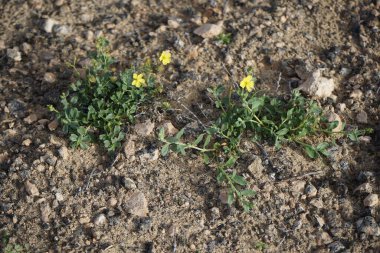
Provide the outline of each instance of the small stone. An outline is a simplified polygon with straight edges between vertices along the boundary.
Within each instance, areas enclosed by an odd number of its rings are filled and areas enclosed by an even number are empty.
[[[169,121],[162,123],[162,128],[163,128],[166,134],[166,135],[170,136],[174,135],[178,132],[178,128],[177,130],[170,121]]]
[[[15,47],[11,49],[7,49],[7,57],[17,62],[21,61],[22,57],[21,59],[21,52],[20,52],[18,47]]]
[[[113,207],[117,205],[117,199],[112,197],[107,201],[107,204],[111,207]]]
[[[201,26],[194,30],[194,33],[204,38],[204,39],[208,38],[212,38],[222,33],[223,31],[223,21],[220,21],[216,24],[210,24],[208,23]]]
[[[336,127],[333,130],[332,128],[332,132],[340,132],[342,131],[344,126],[343,127],[343,123],[339,115],[333,112],[329,112],[326,116],[327,119],[329,123],[335,122],[336,121],[338,122]]]
[[[56,0],[54,4],[58,7],[62,6],[64,4],[64,0]]]
[[[292,183],[291,190],[294,192],[300,193],[304,192],[305,187],[306,183],[305,181],[297,180],[299,181],[295,181]]]
[[[45,82],[50,83],[54,83],[56,82],[56,78],[55,74],[50,72],[46,72],[44,75],[44,78],[43,78]]]
[[[30,139],[25,139],[22,143],[22,145],[27,147],[31,145],[30,144],[32,143],[32,140]]]
[[[220,200],[222,204],[228,204],[228,190],[226,189],[222,189],[219,194],[219,200]]]
[[[80,18],[83,23],[88,23],[92,21],[93,19],[94,18],[92,14],[88,13],[85,13],[81,15]]]
[[[256,157],[254,161],[248,166],[248,170],[253,176],[257,175],[261,175],[265,168],[264,167],[262,164],[262,161],[260,157]]]
[[[322,200],[318,199],[313,199],[308,203],[311,205],[319,209],[323,208],[323,204]]]
[[[369,183],[364,183],[360,185],[355,189],[354,188],[354,193],[358,192],[361,193],[372,193],[372,189],[373,191],[371,184]]]
[[[361,142],[367,144],[371,143],[372,138],[370,137],[372,136],[361,136],[357,139]]]
[[[124,187],[128,190],[132,190],[137,188],[136,184],[135,183],[132,179],[124,177],[122,177],[121,181]]]
[[[144,217],[147,216],[148,212],[148,204],[146,199],[143,193],[141,192],[136,192],[129,196],[123,205],[123,208],[129,213],[140,217]]]
[[[338,108],[340,112],[344,112],[344,111],[346,108],[346,104],[344,103],[340,103],[337,105],[337,109]]]
[[[149,136],[153,131],[155,126],[155,125],[151,120],[147,120],[143,123],[140,123],[135,125],[135,132],[139,135],[143,137]]]
[[[55,120],[51,121],[48,125],[48,129],[51,131],[53,131],[57,129],[59,122],[58,124],[58,120]]]
[[[38,119],[38,118],[37,114],[32,113],[32,115],[31,113],[28,117],[24,118],[24,122],[28,124],[31,124],[37,121]]]
[[[175,29],[179,27],[180,25],[178,21],[176,20],[178,19],[173,18],[169,18],[168,21],[168,26],[171,28]]]
[[[68,26],[64,25],[55,25],[53,29],[53,30],[57,35],[61,36],[65,36],[70,34],[71,33],[71,29]]]
[[[368,123],[368,116],[366,112],[365,111],[361,111],[357,114],[356,119],[359,122],[357,123],[361,123],[365,124]]]
[[[90,30],[88,30],[85,32],[85,36],[86,40],[91,41],[93,41],[94,37],[94,33]]]
[[[53,19],[49,18],[47,18],[44,23],[43,28],[44,31],[48,33],[52,33],[53,29],[54,26],[58,24],[59,24],[59,22]]]
[[[333,79],[328,79],[326,78],[321,76],[321,70],[317,69],[319,70],[314,71],[300,86],[299,88],[308,94],[308,95],[319,98],[324,98],[331,97],[332,93],[333,92],[335,88],[335,84]]]
[[[333,253],[337,253],[341,252],[346,249],[344,245],[339,241],[336,241],[331,243],[328,245],[329,251]]]
[[[65,160],[69,157],[69,153],[67,147],[63,146],[60,148],[59,147],[58,153],[60,157],[64,160]]]
[[[370,207],[374,207],[377,206],[379,201],[378,196],[377,194],[370,194],[364,199],[363,204],[364,202],[364,206]]]
[[[227,65],[232,65],[233,63],[233,58],[231,54],[227,54],[225,58],[225,61]]]
[[[128,136],[128,137],[123,147],[124,147],[124,153],[127,158],[130,158],[134,156],[136,151],[136,145],[135,140],[138,138],[135,136]]]
[[[57,192],[55,195],[57,201],[61,202],[64,201],[64,196],[61,194],[63,193]]]
[[[160,151],[156,148],[153,149],[144,149],[143,153],[139,156],[140,159],[142,163],[147,162],[153,162],[159,159]]]
[[[380,235],[380,229],[374,218],[370,216],[366,216],[366,217],[360,219],[356,222],[356,226],[359,233],[363,233],[367,235],[378,236]]]
[[[39,164],[38,166],[37,164],[36,170],[40,172],[44,172],[46,169],[44,165],[43,164]]]
[[[24,184],[26,192],[30,195],[33,196],[39,196],[39,194],[40,194],[38,189],[35,185],[28,181],[24,181],[26,182]]]
[[[307,196],[307,197],[311,198],[316,196],[317,194],[317,190],[315,186],[313,184],[309,183],[305,188],[305,193]]]
[[[104,214],[100,214],[94,219],[94,223],[96,226],[100,226],[106,223],[107,221],[106,216]]]
[[[357,99],[355,100],[360,100],[362,98],[363,94],[363,92],[361,90],[357,89],[353,91],[352,91],[350,95],[350,98]]]
[[[195,251],[196,251],[196,246],[193,244],[190,245],[190,250]]]
[[[28,54],[32,51],[32,46],[29,44],[25,42],[24,42],[21,47],[22,51],[27,55]]]
[[[90,218],[86,215],[82,215],[79,219],[79,223],[82,224],[86,224],[90,222]]]
[[[220,212],[219,208],[215,207],[214,206],[211,210],[211,214],[213,218],[213,219],[217,219],[220,218]]]
[[[43,223],[48,223],[49,221],[49,217],[51,213],[51,209],[49,205],[50,204],[45,203],[43,204],[42,204],[40,209],[41,213],[41,219]]]

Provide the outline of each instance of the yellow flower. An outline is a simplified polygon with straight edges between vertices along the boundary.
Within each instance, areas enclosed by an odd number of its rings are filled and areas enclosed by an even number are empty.
[[[166,50],[162,52],[160,57],[159,60],[163,63],[161,64],[166,65],[170,63],[171,61],[171,54],[169,50]]]
[[[253,75],[249,75],[245,77],[240,83],[240,87],[247,90],[249,92],[251,92],[253,89],[255,84],[252,76]]]
[[[111,78],[110,76],[110,80],[113,82],[116,82],[117,81],[117,77],[116,76],[112,76]]]
[[[133,85],[139,88],[140,87],[145,84],[145,81],[143,77],[143,74],[139,74],[135,73],[133,75],[133,80],[132,85]]]

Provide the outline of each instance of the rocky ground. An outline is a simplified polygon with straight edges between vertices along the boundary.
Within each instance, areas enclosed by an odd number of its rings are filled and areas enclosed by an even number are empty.
[[[297,147],[289,146],[277,151],[264,144],[267,156],[256,146],[245,142],[247,154],[238,161],[238,169],[257,191],[254,209],[250,214],[224,204],[223,190],[216,182],[213,168],[205,166],[197,156],[177,156],[172,154],[166,159],[159,155],[160,144],[154,135],[157,128],[164,125],[173,130],[186,126],[189,132],[200,129],[189,110],[206,123],[210,111],[204,90],[208,87],[239,80],[245,67],[253,66],[258,79],[257,87],[278,95],[288,94],[291,89],[303,84],[320,70],[323,81],[336,86],[318,99],[322,106],[332,110],[350,126],[377,128],[379,120],[380,58],[380,0],[313,0],[309,1],[225,0],[162,1],[158,0],[88,0],[84,1],[0,0],[0,191],[0,227],[3,238],[9,237],[8,245],[20,245],[27,252],[364,252],[380,252],[379,159],[380,139],[376,132],[355,144],[345,139],[339,140],[329,159],[309,160]],[[46,107],[50,104],[58,105],[60,94],[75,77],[66,63],[78,58],[78,68],[84,68],[88,51],[94,49],[94,40],[101,34],[111,41],[113,55],[120,60],[120,66],[125,66],[166,49],[172,50],[173,60],[165,83],[167,99],[177,108],[171,115],[150,111],[138,116],[138,124],[128,135],[126,148],[116,157],[110,157],[95,145],[88,150],[75,150],[68,146],[67,139]],[[213,37],[222,31],[232,34],[232,43],[225,45]],[[207,23],[214,24],[211,31],[193,31]]]

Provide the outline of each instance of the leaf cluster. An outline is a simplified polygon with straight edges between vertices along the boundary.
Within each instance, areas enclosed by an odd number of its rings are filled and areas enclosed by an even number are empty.
[[[133,123],[134,117],[138,111],[141,105],[154,95],[157,90],[155,83],[155,77],[149,62],[140,68],[134,67],[118,72],[112,67],[115,61],[108,53],[108,41],[101,37],[97,42],[95,52],[90,53],[91,60],[91,66],[86,69],[86,77],[78,80],[70,85],[68,91],[62,94],[60,101],[61,107],[59,111],[55,109],[51,106],[50,109],[56,112],[58,118],[63,127],[64,132],[68,133],[72,146],[83,148],[87,148],[90,142],[100,141],[109,152],[114,151],[121,146],[121,143],[125,136],[124,131],[127,123]],[[133,75],[136,72],[144,74],[146,86],[138,88],[132,85]]]

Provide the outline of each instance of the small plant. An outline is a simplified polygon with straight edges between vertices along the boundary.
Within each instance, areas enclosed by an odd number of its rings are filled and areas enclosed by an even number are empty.
[[[29,250],[29,246],[27,245],[23,246],[19,244],[11,243],[10,242],[10,236],[7,232],[3,232],[0,244],[0,248],[2,251],[0,252],[7,253],[25,253],[30,252]]]
[[[259,241],[260,242],[256,242],[255,247],[256,249],[260,251],[264,251],[268,247],[266,243]]]
[[[159,138],[164,144],[161,151],[164,156],[171,150],[178,153],[185,154],[187,150],[195,150],[202,154],[206,163],[217,162],[217,181],[228,186],[228,203],[232,204],[235,199],[247,212],[254,206],[248,199],[256,193],[249,189],[248,182],[232,169],[238,158],[245,151],[240,149],[240,143],[243,137],[249,139],[253,142],[266,142],[273,145],[278,150],[286,143],[295,143],[302,147],[307,155],[311,158],[316,158],[320,156],[329,156],[328,149],[334,142],[334,136],[345,135],[352,139],[365,132],[356,130],[351,132],[343,131],[337,134],[332,130],[337,127],[339,121],[329,122],[323,117],[324,113],[316,101],[303,97],[297,89],[293,91],[290,98],[286,99],[269,96],[260,91],[254,91],[255,79],[250,73],[240,83],[240,87],[231,87],[227,90],[222,86],[207,90],[214,99],[214,103],[221,115],[201,134],[193,142],[184,142],[180,140],[184,133],[183,129],[173,137],[166,137],[162,129],[159,134]],[[316,145],[312,145],[314,138],[321,137],[330,138],[330,141],[326,141]]]
[[[216,38],[217,42],[221,44],[226,45],[230,44],[232,41],[232,34],[230,33],[223,33],[219,35]]]
[[[96,44],[96,52],[91,53],[92,62],[91,66],[86,70],[86,77],[71,84],[67,92],[61,94],[61,110],[57,110],[53,106],[49,106],[50,110],[55,112],[65,132],[69,134],[69,138],[73,147],[87,148],[90,142],[100,141],[107,150],[111,152],[121,147],[121,144],[125,136],[124,131],[128,124],[134,122],[134,118],[142,105],[160,91],[162,87],[156,85],[156,78],[153,65],[150,60],[141,66],[135,66],[118,73],[114,67],[115,61],[109,54],[108,49],[108,41],[103,38],[99,38]],[[170,63],[171,55],[169,51],[164,51],[161,56],[160,59],[164,65]],[[75,69],[75,64],[70,65]]]

